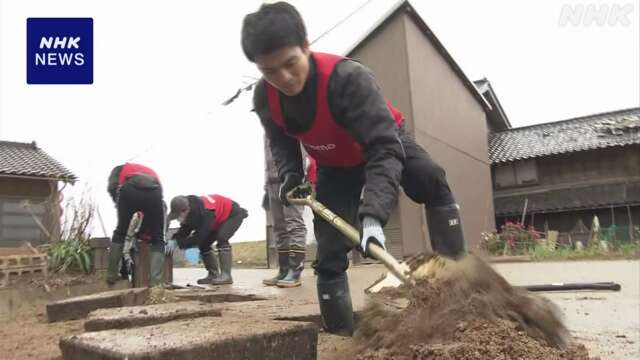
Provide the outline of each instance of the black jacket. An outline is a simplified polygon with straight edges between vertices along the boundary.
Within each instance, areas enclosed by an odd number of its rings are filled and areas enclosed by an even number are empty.
[[[385,223],[397,202],[399,186],[405,156],[399,136],[399,130],[387,106],[385,98],[371,71],[363,65],[351,60],[344,60],[337,64],[329,80],[328,89],[328,101],[331,113],[338,124],[346,128],[358,143],[362,146],[366,163],[366,182],[363,194],[363,200],[359,210],[359,217],[371,216]],[[260,80],[257,85],[254,94],[254,108],[259,117],[269,139],[273,157],[281,180],[286,174],[292,172],[303,176],[301,149],[297,140],[289,136],[271,120],[264,80]],[[309,78],[302,92],[296,96],[290,97],[280,93],[281,105],[287,130],[291,133],[303,132],[311,127],[316,108],[317,77],[313,58],[311,58]]]
[[[212,225],[215,220],[215,211],[206,209],[202,200],[198,196],[191,195],[187,196],[190,209],[185,222],[180,227],[177,232],[173,234],[172,239],[178,240],[181,248],[195,246],[204,243],[208,236],[210,236]]]

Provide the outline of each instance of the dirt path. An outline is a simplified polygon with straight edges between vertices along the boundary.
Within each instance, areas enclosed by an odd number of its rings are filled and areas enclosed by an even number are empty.
[[[22,308],[18,311],[13,319],[4,320],[3,325],[0,329],[0,353],[3,359],[32,359],[36,360],[55,359],[59,359],[61,355],[58,345],[58,340],[63,336],[78,334],[83,332],[83,321],[81,320],[53,323],[48,323],[46,319],[46,314],[44,305],[30,305]]]
[[[598,262],[576,262],[505,264],[496,265],[497,269],[513,284],[526,284],[555,282],[616,281],[622,284],[622,292],[592,292],[544,294],[563,310],[571,334],[579,341],[586,344],[591,356],[599,356],[603,359],[634,359],[640,354],[640,261],[602,261]],[[82,332],[82,321],[76,321],[50,324],[46,322],[45,304],[20,307],[12,319],[3,319],[0,331],[0,359],[54,359],[60,356],[58,341],[60,337]],[[317,359],[324,360],[354,359],[353,340],[320,333]],[[378,276],[381,268],[369,266],[350,269],[354,305],[361,301],[362,288]],[[239,286],[250,288],[258,287],[262,278],[272,274],[273,270],[252,270],[236,270],[234,277]],[[305,271],[303,286],[281,294],[291,299],[315,299],[315,279],[310,271]],[[201,275],[201,270],[184,280],[191,281]],[[178,269],[175,275],[181,275],[182,269]]]
[[[0,321],[2,325],[0,329],[0,359],[55,359],[60,358],[61,354],[58,347],[58,342],[61,337],[76,334],[83,332],[83,320],[51,323],[47,323],[46,310],[46,304],[51,301],[108,290],[102,278],[95,274],[90,275],[78,274],[65,275],[53,274],[45,281],[41,276],[27,277],[22,277],[10,287],[0,290]]]
[[[45,306],[30,306],[20,310],[16,317],[10,320],[5,320],[4,326],[0,330],[0,354],[3,354],[2,359],[11,360],[22,360],[26,359],[39,360],[61,360],[61,353],[58,346],[58,342],[61,337],[84,333],[83,326],[84,320],[50,323],[46,322]],[[355,358],[355,353],[353,347],[354,341],[350,338],[341,337],[322,332],[319,334],[318,355],[318,360],[346,360]]]

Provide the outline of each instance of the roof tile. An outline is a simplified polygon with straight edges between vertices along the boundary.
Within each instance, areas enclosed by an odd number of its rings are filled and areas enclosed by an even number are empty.
[[[511,129],[491,134],[489,138],[489,157],[492,163],[496,164],[552,155],[618,146],[626,146],[634,144],[640,144],[640,107],[570,119],[561,121]]]
[[[35,142],[27,143],[0,141],[0,174],[5,175],[27,176],[51,178],[73,183],[78,179],[75,175],[37,146]]]

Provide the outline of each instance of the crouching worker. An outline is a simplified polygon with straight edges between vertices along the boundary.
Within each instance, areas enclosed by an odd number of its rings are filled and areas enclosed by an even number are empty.
[[[143,165],[130,163],[125,163],[114,168],[109,176],[107,189],[117,208],[118,222],[113,234],[109,254],[107,276],[107,284],[113,284],[121,278],[120,271],[120,266],[123,253],[125,240],[132,217],[137,212],[142,212],[143,218],[140,231],[147,234],[151,243],[150,264],[150,276],[149,283],[151,287],[161,285],[164,265],[165,229],[164,222],[166,213],[163,198],[161,183],[155,171]]]
[[[199,247],[200,252],[203,262],[208,273],[206,277],[198,280],[198,284],[220,285],[233,283],[231,274],[232,260],[232,250],[229,240],[235,233],[248,215],[246,210],[230,199],[219,195],[212,195],[198,196],[190,195],[188,196],[177,196],[172,199],[170,206],[171,210],[167,222],[176,219],[182,224],[179,229],[172,237],[166,247],[167,254],[171,254],[177,247],[183,248]],[[211,247],[216,241],[217,255]]]

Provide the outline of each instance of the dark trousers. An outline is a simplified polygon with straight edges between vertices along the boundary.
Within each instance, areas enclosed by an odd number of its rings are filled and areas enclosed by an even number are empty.
[[[164,246],[164,231],[165,211],[163,203],[162,189],[139,189],[130,184],[124,183],[120,190],[117,205],[118,222],[112,238],[112,242],[123,244],[132,217],[135,212],[141,211],[144,215],[141,227],[141,234],[150,234],[152,246],[157,247]]]
[[[408,197],[417,203],[423,204],[427,207],[436,207],[453,204],[455,200],[447,182],[444,169],[432,160],[428,154],[420,145],[416,144],[412,136],[401,129],[400,136],[406,157],[402,174],[401,185]],[[317,200],[346,221],[357,226],[359,221],[357,217],[362,188],[365,182],[365,175],[364,166],[346,169],[342,168],[330,168],[319,166],[317,172]],[[314,267],[317,272],[325,276],[331,277],[339,275],[347,269],[348,263],[347,253],[354,247],[350,240],[334,227],[319,216],[314,214],[314,222],[316,238],[318,245],[317,259]]]
[[[304,208],[301,206],[286,206],[281,203],[278,192],[280,183],[268,183],[267,188],[269,203],[269,210],[271,214],[273,227],[273,232],[275,236],[275,244],[278,251],[288,251],[292,248],[305,250],[306,244],[306,239],[307,231],[303,217],[303,212]]]
[[[199,249],[201,254],[211,251],[211,246],[215,241],[217,249],[230,248],[229,240],[239,228],[248,214],[246,210],[235,203],[233,203],[233,207],[229,216],[220,226],[216,231],[211,231],[209,235],[205,238],[205,242],[199,245]]]

